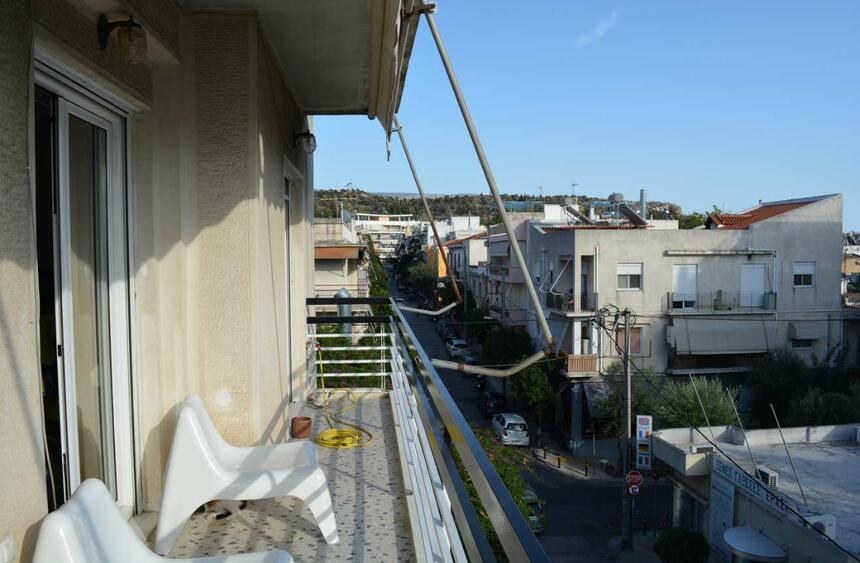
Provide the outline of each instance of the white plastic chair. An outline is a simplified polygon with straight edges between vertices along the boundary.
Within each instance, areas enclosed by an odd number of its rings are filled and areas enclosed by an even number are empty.
[[[295,496],[307,504],[326,542],[333,545],[339,541],[331,498],[326,477],[317,462],[315,444],[305,440],[281,444],[243,448],[232,446],[224,441],[208,414],[201,398],[190,394],[180,410],[168,461],[156,536],[155,551],[160,554],[167,554],[188,519],[198,507],[211,500],[253,500],[285,496]]]
[[[291,563],[295,560],[285,551],[184,559],[170,559],[154,554],[133,531],[118,509],[111,494],[102,482],[96,479],[87,479],[61,508],[45,517],[40,527],[33,563],[155,563],[162,562],[213,563]]]

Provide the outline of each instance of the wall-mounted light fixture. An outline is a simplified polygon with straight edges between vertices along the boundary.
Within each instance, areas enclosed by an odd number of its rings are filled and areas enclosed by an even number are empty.
[[[117,29],[117,45],[126,60],[130,64],[140,64],[147,54],[147,39],[146,32],[140,24],[134,21],[132,15],[126,20],[108,22],[106,15],[100,15],[98,21],[97,28],[99,44],[102,50],[107,49],[112,32]]]
[[[298,148],[301,147],[304,152],[308,154],[314,153],[317,147],[315,135],[307,131],[300,133],[294,137],[294,148]]]

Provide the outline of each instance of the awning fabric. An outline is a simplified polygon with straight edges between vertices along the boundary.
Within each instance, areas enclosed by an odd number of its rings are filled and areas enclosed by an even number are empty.
[[[359,256],[359,247],[355,246],[327,246],[323,247],[315,247],[315,259],[327,259],[331,260],[340,259],[357,259]]]
[[[570,321],[566,319],[562,320],[554,319],[551,318],[547,320],[552,335],[555,339],[557,346],[560,350],[568,337],[570,325]]]
[[[826,322],[818,321],[811,321],[809,322],[791,322],[789,326],[789,338],[800,340],[816,340],[826,338]]]
[[[583,382],[583,388],[585,392],[585,396],[590,415],[595,418],[601,418],[603,415],[600,405],[601,400],[607,398],[610,394],[610,389],[604,382]]]
[[[731,354],[764,353],[779,347],[773,323],[766,320],[756,319],[742,320],[716,319],[674,318],[673,327],[676,354],[683,355],[706,354]]]
[[[508,242],[500,242],[496,243],[490,243],[488,247],[488,254],[496,256],[506,256],[509,254],[509,250],[510,246]]]

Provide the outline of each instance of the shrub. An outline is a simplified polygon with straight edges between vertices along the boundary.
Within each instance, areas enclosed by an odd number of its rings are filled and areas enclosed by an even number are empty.
[[[672,528],[662,533],[654,544],[654,550],[664,563],[705,563],[708,559],[710,547],[705,537],[700,533],[680,528]]]

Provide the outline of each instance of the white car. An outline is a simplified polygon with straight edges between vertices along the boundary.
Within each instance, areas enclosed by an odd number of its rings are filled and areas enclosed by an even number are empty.
[[[449,356],[454,358],[467,356],[471,351],[466,341],[458,338],[452,338],[446,341],[446,349]]]
[[[492,418],[492,424],[493,432],[498,436],[504,445],[510,445],[529,446],[529,437],[527,423],[520,415],[512,413],[499,413]]]

